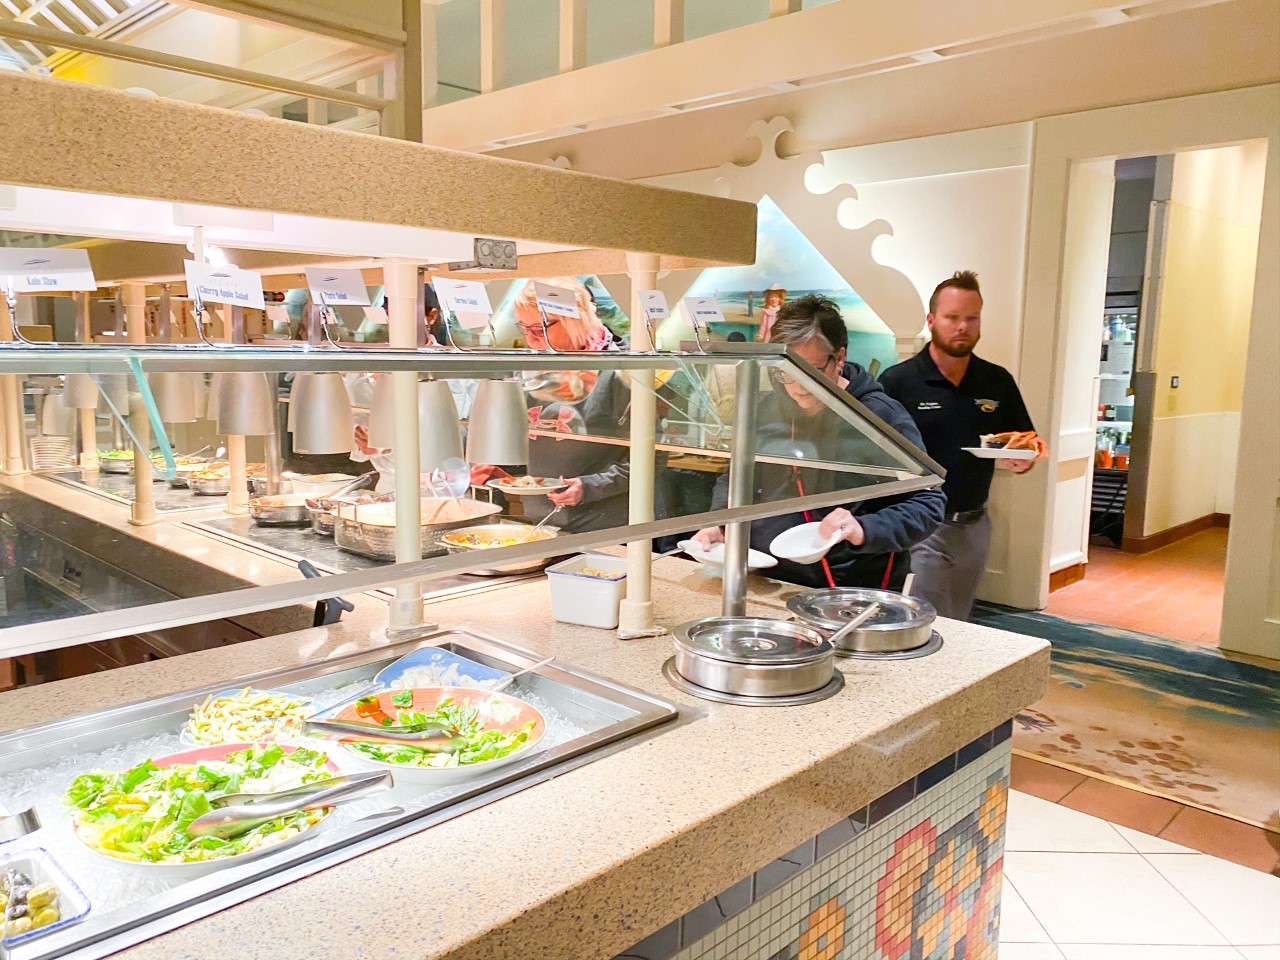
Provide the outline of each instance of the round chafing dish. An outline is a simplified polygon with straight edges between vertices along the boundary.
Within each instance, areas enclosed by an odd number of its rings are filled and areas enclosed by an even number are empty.
[[[188,481],[188,486],[193,494],[201,496],[220,496],[229,494],[230,484],[229,477],[204,478],[192,475]]]
[[[394,560],[396,555],[395,544],[395,505],[393,501],[379,501],[366,504],[339,504],[336,511],[335,538],[337,546],[350,552],[380,560]],[[420,542],[423,555],[427,556],[441,549],[436,535],[443,530],[449,530],[479,521],[502,511],[500,506],[475,500],[444,501],[425,497],[421,501],[421,521]]]
[[[102,473],[122,475],[133,473],[133,463],[132,458],[112,458],[100,457],[98,461],[98,468]]]
[[[817,631],[798,623],[761,618],[739,617],[716,617],[687,622],[672,630],[675,648],[674,669],[687,680],[700,687],[719,693],[752,697],[792,697],[819,690],[832,682],[834,670],[834,648]]]
[[[837,641],[837,652],[878,653],[895,653],[916,649],[930,642],[937,611],[927,601],[886,590],[852,587],[837,587],[806,592],[792,597],[787,601],[787,608],[799,621],[829,637],[847,624],[873,603],[879,604],[880,610],[866,622]]]
[[[248,505],[250,515],[256,524],[267,526],[305,526],[311,521],[305,497],[299,494],[283,494],[272,496],[258,497],[250,500]]]
[[[506,522],[499,522],[462,527],[440,534],[439,543],[450,553],[474,553],[483,556],[486,551],[501,548],[493,542],[510,538],[523,538],[533,531],[534,525]],[[547,567],[551,557],[466,570],[468,574],[479,576],[498,576],[532,573]],[[538,531],[537,540],[553,539],[559,535],[559,527],[545,526]],[[473,539],[479,542],[463,542],[463,538]],[[514,544],[502,544],[509,547]]]

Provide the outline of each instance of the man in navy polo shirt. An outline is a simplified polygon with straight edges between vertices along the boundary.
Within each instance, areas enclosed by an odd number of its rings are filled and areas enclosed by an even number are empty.
[[[943,617],[968,620],[989,552],[991,527],[985,507],[995,466],[1020,474],[1032,468],[1034,460],[981,459],[961,449],[980,446],[980,435],[1035,430],[1016,384],[1007,370],[972,354],[980,338],[982,299],[976,273],[961,270],[938,285],[931,296],[926,321],[932,340],[917,356],[887,369],[880,378],[886,392],[904,406],[918,426],[928,454],[948,471],[943,487],[947,500],[944,524],[911,550],[911,566],[916,578],[912,593],[932,603]]]

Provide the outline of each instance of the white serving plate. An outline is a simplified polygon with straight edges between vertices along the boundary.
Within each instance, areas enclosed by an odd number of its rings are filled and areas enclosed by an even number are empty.
[[[324,819],[291,838],[249,852],[213,860],[185,863],[158,863],[130,860],[96,848],[82,837],[74,821],[71,825],[73,832],[86,849],[106,861],[149,872],[159,877],[185,878],[202,875],[222,868],[256,860],[310,839],[327,823],[335,808],[330,807]],[[214,746],[204,745],[154,760],[157,766],[163,767],[178,763],[199,762],[192,754],[220,751],[231,752],[253,746],[250,742]],[[327,767],[334,776],[341,774],[344,770],[335,760],[336,750],[326,749],[329,758]]]
[[[810,522],[796,526],[776,536],[770,545],[769,550],[775,557],[799,563],[813,563],[825,556],[833,546],[843,538],[839,529],[827,538],[819,537],[820,522]]]
[[[684,540],[677,544],[686,554],[703,565],[706,570],[714,575],[719,576],[723,574],[724,559],[726,546],[723,542],[714,544],[708,549],[704,550],[700,543],[694,540]],[[778,561],[773,556],[749,548],[747,564],[749,571],[770,568],[776,566]]]
[[[567,484],[560,481],[547,478],[541,478],[543,482],[534,487],[524,486],[515,486],[506,481],[499,479],[489,481],[487,486],[506,495],[521,496],[544,496],[549,493],[561,491],[567,488]]]
[[[961,449],[981,459],[1034,460],[1037,455],[1036,450],[1018,449],[1010,450],[1003,448],[981,447],[962,447]]]

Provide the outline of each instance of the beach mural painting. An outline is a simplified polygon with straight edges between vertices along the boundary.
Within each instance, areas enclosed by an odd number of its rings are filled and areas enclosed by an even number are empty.
[[[758,203],[757,259],[754,265],[710,268],[699,274],[686,296],[716,296],[727,322],[713,325],[713,333],[725,338],[737,331],[748,340],[767,339],[769,327],[780,304],[813,292],[837,302],[849,331],[849,358],[865,367],[882,368],[897,362],[895,337],[888,327],[768,195]],[[692,335],[680,317],[674,316],[663,325],[658,341],[665,349]]]

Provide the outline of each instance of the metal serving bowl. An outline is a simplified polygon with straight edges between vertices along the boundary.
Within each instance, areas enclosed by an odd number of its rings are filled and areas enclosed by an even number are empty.
[[[230,477],[202,478],[192,476],[188,481],[188,485],[193,494],[203,496],[222,496],[229,494],[230,484]]]
[[[463,553],[474,553],[482,556],[488,551],[502,548],[494,543],[515,537],[517,542],[535,529],[533,525],[508,522],[491,523],[462,527],[440,534],[439,542],[450,554]],[[532,573],[545,568],[552,560],[548,558],[535,559],[466,570],[467,573],[478,576],[496,576]],[[545,526],[538,531],[537,540],[553,539],[560,534],[559,527]],[[462,542],[463,537],[479,541],[474,543]]]
[[[376,559],[395,560],[395,535],[394,502],[383,501],[364,504],[340,504],[337,509],[334,540],[341,549]],[[421,548],[424,556],[439,552],[441,548],[436,539],[439,532],[465,526],[501,512],[501,506],[476,500],[463,499],[456,502],[424,497],[421,501]],[[452,519],[429,522],[439,507],[441,515]]]
[[[683,623],[672,631],[675,648],[674,666],[678,674],[698,686],[721,693],[759,697],[783,697],[809,693],[830,684],[834,673],[834,650],[829,642],[815,630],[793,622],[747,617],[713,617]]]
[[[132,459],[106,458],[100,458],[98,461],[99,470],[104,473],[121,475],[126,474],[131,474],[133,470],[133,463]]]
[[[880,653],[894,653],[919,648],[930,641],[937,611],[925,600],[886,590],[852,587],[836,587],[805,592],[792,597],[787,601],[787,608],[799,621],[827,637],[833,634],[873,603],[879,604],[880,610],[866,622],[841,639],[837,651]]]
[[[305,526],[311,521],[305,497],[299,494],[282,494],[255,498],[249,501],[249,512],[255,523],[265,526]]]

